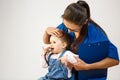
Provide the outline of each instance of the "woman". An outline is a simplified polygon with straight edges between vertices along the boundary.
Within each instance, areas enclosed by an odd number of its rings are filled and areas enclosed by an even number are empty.
[[[85,1],[79,0],[78,2],[70,4],[65,10],[63,16],[62,14],[63,21],[64,22],[57,27],[58,28],[50,27],[47,28],[43,38],[45,43],[49,43],[49,39],[50,35],[55,35],[59,37],[62,36],[61,31],[62,30],[69,33],[68,34],[72,37],[71,51],[79,55],[79,58],[75,58],[77,59],[77,63],[73,64],[70,63],[70,64],[77,72],[76,76],[77,76],[75,80],[106,80],[107,78],[107,70],[108,68],[119,64],[118,52],[117,49],[110,41],[102,28],[90,18],[90,11],[89,6]]]

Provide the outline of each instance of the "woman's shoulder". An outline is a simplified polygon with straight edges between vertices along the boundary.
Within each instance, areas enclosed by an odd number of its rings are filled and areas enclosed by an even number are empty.
[[[93,23],[90,22],[88,25],[88,33],[93,35],[94,33],[94,36],[96,32],[97,34],[100,33],[104,34],[105,35],[104,31],[102,30],[103,29]]]
[[[99,27],[93,23],[89,23],[88,28],[88,38],[89,38],[91,42],[97,42],[104,41],[108,41],[108,38],[104,31]]]

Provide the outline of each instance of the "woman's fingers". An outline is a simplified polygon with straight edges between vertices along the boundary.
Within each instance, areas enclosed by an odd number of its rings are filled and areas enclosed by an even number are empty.
[[[88,64],[79,58],[77,57],[75,57],[77,61],[78,62],[73,64],[75,65],[73,65],[76,70],[86,70],[88,68],[86,68]]]
[[[61,37],[62,35],[62,31],[54,27],[48,27],[46,30],[46,32],[50,35],[54,35],[58,37]]]
[[[61,37],[62,35],[62,31],[58,29],[56,29],[51,33],[54,35],[58,37]]]
[[[60,60],[63,65],[67,65],[67,55],[65,56],[63,56],[57,60]]]

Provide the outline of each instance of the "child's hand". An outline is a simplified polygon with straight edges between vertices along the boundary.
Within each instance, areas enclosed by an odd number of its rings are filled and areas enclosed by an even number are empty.
[[[49,44],[47,45],[45,45],[42,47],[43,51],[42,55],[50,53],[50,50],[51,48]]]

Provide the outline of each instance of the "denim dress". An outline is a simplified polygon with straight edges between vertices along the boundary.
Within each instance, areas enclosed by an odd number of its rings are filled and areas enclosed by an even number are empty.
[[[48,66],[49,64],[48,72],[45,76],[39,79],[40,80],[71,80],[73,79],[68,79],[68,71],[66,66],[62,65],[61,61],[57,59],[52,59],[50,58],[53,53],[51,53],[48,57]],[[60,56],[59,57],[59,58],[63,56],[65,52],[66,51],[62,52]]]

